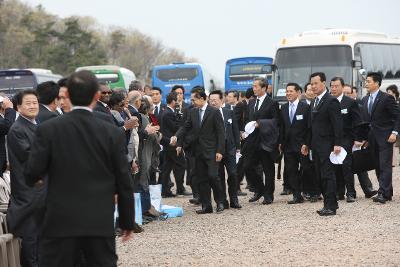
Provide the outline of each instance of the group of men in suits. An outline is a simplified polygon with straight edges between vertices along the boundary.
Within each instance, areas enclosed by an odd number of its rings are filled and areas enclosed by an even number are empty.
[[[285,171],[290,186],[293,191],[293,199],[287,203],[292,204],[302,203],[304,199],[301,193],[301,183],[305,184],[305,179],[313,174],[305,172],[311,163],[315,169],[315,177],[313,185],[312,195],[322,193],[324,201],[323,208],[317,211],[319,215],[326,216],[335,215],[338,208],[338,198],[342,200],[346,191],[347,202],[355,202],[356,192],[354,186],[354,176],[352,168],[352,151],[368,147],[374,161],[369,164],[376,164],[376,171],[379,183],[379,192],[373,191],[367,172],[358,174],[364,176],[360,181],[367,199],[378,193],[373,199],[374,202],[384,203],[392,198],[393,193],[392,184],[392,163],[393,144],[396,140],[398,134],[400,118],[399,109],[393,97],[379,90],[383,77],[378,73],[368,73],[365,84],[369,94],[362,99],[360,106],[356,100],[345,95],[343,90],[345,86],[344,81],[341,77],[334,77],[330,82],[330,93],[327,89],[325,74],[320,72],[310,75],[310,85],[315,96],[309,105],[301,100],[301,89],[299,85],[294,83],[288,83],[286,90],[288,102],[281,107],[280,143],[279,148],[284,153]],[[344,149],[347,154],[341,165],[333,164],[330,159],[331,154],[340,154]]]
[[[114,212],[116,198],[118,203],[119,225],[123,241],[131,239],[134,226],[134,211],[133,188],[126,155],[126,147],[124,131],[93,110],[100,98],[99,84],[95,76],[86,70],[71,75],[65,84],[69,89],[64,93],[65,107],[71,111],[59,117],[56,112],[45,114],[54,107],[54,99],[58,99],[59,88],[52,83],[40,84],[36,90],[27,90],[19,92],[14,98],[18,116],[8,132],[7,141],[11,175],[12,191],[7,216],[7,220],[11,233],[22,239],[21,258],[23,266],[75,266],[82,252],[88,266],[116,266],[117,258],[115,247]],[[40,117],[40,110],[47,112]]]

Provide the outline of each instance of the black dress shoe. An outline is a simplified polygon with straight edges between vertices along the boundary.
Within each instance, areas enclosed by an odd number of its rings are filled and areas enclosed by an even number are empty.
[[[292,198],[294,199],[287,202],[289,204],[299,204],[304,202],[304,198],[300,197],[302,198],[296,197],[298,198]]]
[[[336,210],[326,209],[324,208],[316,212],[321,216],[331,216],[336,215]]]
[[[309,201],[313,203],[318,202],[319,198],[318,200],[318,196],[310,196],[310,197]]]
[[[290,190],[286,188],[284,188],[282,192],[281,191],[280,195],[290,195],[291,194],[291,190]]]
[[[337,199],[340,200],[344,200],[345,199],[344,195],[337,195]]]
[[[196,210],[196,213],[199,214],[204,214],[213,213],[213,211],[211,207],[207,207],[209,208],[203,208],[200,210]]]
[[[223,203],[224,210],[225,209],[229,209],[229,203],[226,199]]]
[[[269,197],[264,197],[264,199],[262,203],[264,205],[268,205],[273,203],[273,199]]]
[[[378,195],[372,198],[373,200],[373,202],[378,202],[382,204],[385,204],[387,200],[383,195],[379,193]]]
[[[247,196],[247,193],[244,192],[240,190],[238,190],[237,195],[240,196]]]
[[[249,199],[249,202],[254,202],[259,200],[263,195],[262,193],[255,193],[253,197]]]
[[[196,205],[200,205],[201,204],[199,199],[197,198],[192,198],[194,199],[189,199],[189,203]]]
[[[166,198],[172,198],[177,196],[171,192],[168,192],[161,195],[163,196],[161,197]]]
[[[144,231],[145,230],[141,227],[135,222],[134,223],[133,228],[133,232],[136,233],[140,233]]]
[[[224,204],[222,203],[218,203],[217,206],[216,211],[217,213],[221,213],[224,209]]]
[[[192,193],[185,190],[181,191],[179,191],[178,190],[177,195],[188,196],[192,195]]]
[[[303,198],[308,201],[309,201],[311,197],[309,193],[303,193]]]
[[[352,196],[347,196],[346,199],[347,204],[348,203],[352,203],[356,201],[356,198]]]
[[[376,190],[372,190],[370,191],[365,193],[365,197],[368,198],[370,198],[377,194],[379,192]]]
[[[230,207],[236,209],[240,209],[243,207],[238,203],[240,202],[236,199],[232,199],[230,202]]]

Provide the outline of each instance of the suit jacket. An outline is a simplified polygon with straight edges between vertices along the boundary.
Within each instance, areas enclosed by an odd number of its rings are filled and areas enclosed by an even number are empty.
[[[144,140],[148,138],[149,136],[147,132],[145,131],[145,127],[143,127],[142,117],[136,108],[131,105],[128,105],[128,109],[132,117],[133,116],[134,116],[138,118],[139,125],[137,131],[139,138],[139,139]]]
[[[234,114],[238,124],[239,131],[244,131],[245,123],[245,115],[247,112],[247,103],[244,99],[243,101],[238,103],[234,108]]]
[[[132,183],[128,170],[128,163],[126,153],[125,135],[121,130],[107,122],[96,118],[90,111],[78,109],[40,125],[37,130],[35,139],[24,172],[27,184],[31,186],[48,173],[48,188],[43,225],[43,237],[62,237],[97,236],[110,237],[114,236],[114,210],[115,206],[114,195],[118,195],[119,222],[121,229],[133,229],[134,211],[134,205]]]
[[[236,150],[240,149],[240,135],[238,125],[234,114],[232,110],[227,108],[222,108],[224,124],[225,136],[225,153],[231,155],[236,155]]]
[[[318,106],[314,108],[315,98],[310,105],[310,113],[311,141],[310,140],[312,150],[318,152],[322,160],[326,159],[333,150],[334,146],[342,146],[343,124],[341,115],[340,102],[326,91],[326,93],[319,102]]]
[[[351,153],[351,149],[355,140],[358,139],[357,129],[358,125],[362,122],[360,109],[357,102],[353,99],[344,95],[340,103],[341,108],[341,112],[343,123],[343,139],[342,143],[344,148],[349,152]]]
[[[279,104],[268,96],[267,95],[261,105],[257,111],[255,111],[256,99],[251,99],[248,104],[248,110],[245,119],[245,124],[251,121],[258,121],[268,119],[274,119],[279,122]],[[242,149],[244,153],[251,153],[255,151],[260,149],[259,145],[261,141],[260,132],[257,127],[246,139],[246,141]]]
[[[162,138],[160,142],[164,147],[167,150],[175,150],[176,146],[170,146],[170,140],[172,136],[175,136],[176,132],[179,130],[180,126],[180,121],[178,118],[177,114],[168,107],[167,107],[164,112],[161,118],[161,122],[160,131],[162,135]]]
[[[207,159],[215,159],[215,154],[217,153],[224,154],[225,148],[224,123],[221,114],[218,109],[214,108],[208,105],[204,113],[202,122],[200,122],[199,112],[199,108],[192,108],[188,113],[184,126],[181,127],[176,135],[178,138],[178,146],[182,147],[186,140],[196,156],[201,156]]]
[[[299,101],[296,111],[294,115],[292,123],[290,122],[289,111],[289,103],[285,103],[281,108],[280,119],[280,143],[284,152],[295,152],[300,153],[302,145],[307,144],[307,140],[309,135],[309,118],[310,106],[305,102]]]
[[[42,123],[50,119],[58,117],[58,114],[56,112],[52,112],[47,109],[43,104],[40,104],[39,107],[39,111],[38,115],[36,119],[39,123]]]
[[[45,186],[30,187],[26,184],[26,180],[23,171],[26,165],[32,146],[37,126],[21,116],[20,115],[8,132],[7,140],[11,179],[11,193],[7,217],[7,221],[11,232],[18,237],[33,233],[38,231],[36,222],[34,218],[39,209],[44,206],[45,194]]]
[[[362,101],[362,119],[370,124],[370,132],[369,136],[377,141],[380,146],[383,146],[388,144],[387,140],[389,137],[392,131],[400,132],[400,118],[399,109],[398,105],[393,97],[384,92],[379,91],[374,101],[371,115],[368,114],[368,103],[369,95],[364,97]]]
[[[167,107],[167,105],[163,103],[160,104],[160,110],[159,108],[157,115],[154,110],[154,115],[155,115],[159,123],[161,121],[163,113],[166,111]]]
[[[12,108],[7,108],[5,111],[4,118],[0,116],[0,165],[1,177],[7,166],[7,157],[5,145],[6,135],[7,135],[10,128],[14,122],[15,121],[16,113],[14,109]]]

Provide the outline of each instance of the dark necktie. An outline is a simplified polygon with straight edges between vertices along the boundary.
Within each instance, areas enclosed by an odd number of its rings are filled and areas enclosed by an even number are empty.
[[[315,101],[314,108],[315,109],[316,109],[318,105],[320,100],[319,100],[318,96]]]
[[[202,122],[203,114],[203,110],[201,109],[199,109],[199,117],[200,125]]]
[[[158,116],[159,110],[158,111],[158,106],[155,106],[154,114],[157,116]]]
[[[259,102],[260,102],[259,98],[257,98],[255,108],[255,109],[253,110],[258,111],[259,107]]]
[[[370,116],[372,112],[373,102],[373,98],[371,94],[369,98],[368,109],[368,113]]]

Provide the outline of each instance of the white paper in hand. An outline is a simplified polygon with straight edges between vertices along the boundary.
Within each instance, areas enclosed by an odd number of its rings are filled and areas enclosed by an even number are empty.
[[[252,121],[248,122],[245,126],[245,131],[249,136],[255,129],[256,121]]]
[[[344,159],[346,158],[347,154],[346,150],[343,148],[341,148],[341,150],[339,154],[335,154],[334,152],[331,152],[330,156],[330,160],[333,164],[338,165],[343,164]]]

